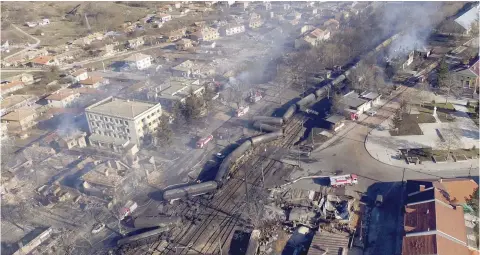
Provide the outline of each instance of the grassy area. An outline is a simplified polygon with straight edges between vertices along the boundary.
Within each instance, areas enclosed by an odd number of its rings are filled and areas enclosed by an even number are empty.
[[[455,119],[450,113],[441,111],[438,109],[440,109],[437,105],[437,116],[440,120],[442,122],[453,122]],[[422,113],[429,114],[433,114],[433,106],[431,104],[425,105],[423,106],[425,107],[417,106],[418,111]],[[449,110],[448,110],[448,111],[452,112]]]
[[[436,105],[437,109],[437,113],[439,111],[455,111],[455,109],[452,103],[439,103],[431,104],[433,103],[429,103],[424,105],[427,107],[431,107],[433,109]]]
[[[421,112],[420,114],[412,114],[410,115],[418,124],[423,123],[435,123],[436,121],[432,114],[424,113]]]
[[[423,135],[423,133],[420,128],[418,124],[418,120],[427,120],[426,117],[421,118],[417,118],[419,114],[409,114],[405,113],[402,117],[403,120],[398,130],[390,130],[390,135],[393,136],[417,135]]]
[[[449,158],[447,150],[434,150],[430,148],[419,148],[417,149],[411,149],[407,150],[403,149],[401,151],[404,157],[416,157],[422,162],[431,162],[434,158],[436,162],[444,162],[448,160],[452,160],[452,154],[458,160],[463,160],[475,158],[478,158],[480,154],[480,149],[458,149],[450,151],[450,156]]]

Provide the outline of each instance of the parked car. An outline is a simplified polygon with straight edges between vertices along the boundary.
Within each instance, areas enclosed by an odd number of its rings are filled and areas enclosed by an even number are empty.
[[[370,116],[374,116],[378,113],[377,112],[373,110],[370,110],[365,113],[368,113],[366,114]]]
[[[225,158],[225,155],[219,152],[219,153],[216,154],[216,156],[218,159],[222,159]]]
[[[105,224],[103,223],[96,223],[93,227],[92,231],[90,231],[94,234],[98,233],[105,228]]]

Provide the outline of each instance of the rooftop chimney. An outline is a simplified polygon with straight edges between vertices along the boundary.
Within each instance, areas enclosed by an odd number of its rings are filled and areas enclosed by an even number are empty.
[[[442,183],[443,181],[443,179],[440,179],[439,182]]]
[[[425,185],[421,185],[420,184],[419,191],[424,191],[425,189]]]

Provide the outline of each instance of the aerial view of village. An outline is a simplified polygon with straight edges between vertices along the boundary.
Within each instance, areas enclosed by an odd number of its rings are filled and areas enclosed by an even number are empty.
[[[266,255],[479,255],[479,2],[259,1],[83,1],[39,1],[29,2],[1,1],[1,15],[1,109],[1,255],[197,254]]]

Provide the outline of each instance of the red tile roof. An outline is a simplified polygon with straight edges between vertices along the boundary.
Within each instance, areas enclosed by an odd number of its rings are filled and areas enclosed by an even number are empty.
[[[79,93],[75,91],[70,89],[67,89],[54,93],[50,95],[46,98],[47,100],[60,101],[72,95],[78,94]]]
[[[52,56],[40,56],[38,57],[37,57],[31,60],[30,62],[37,64],[45,65],[46,64],[50,61],[54,59],[54,57]]]
[[[103,77],[94,76],[92,77],[88,77],[87,79],[83,80],[80,81],[80,84],[85,85],[93,85],[97,83],[102,82],[104,80]]]

